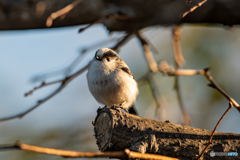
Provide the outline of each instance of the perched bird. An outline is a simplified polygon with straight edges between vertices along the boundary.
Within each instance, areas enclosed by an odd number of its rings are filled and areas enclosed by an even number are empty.
[[[94,57],[91,62],[88,71],[87,76],[88,86],[91,93],[98,102],[105,105],[110,108],[110,107],[114,106],[114,108],[121,108],[127,111],[131,107],[136,100],[136,98],[139,92],[137,83],[134,77],[129,68],[124,61],[120,58],[118,54],[112,50],[107,48],[98,49]]]

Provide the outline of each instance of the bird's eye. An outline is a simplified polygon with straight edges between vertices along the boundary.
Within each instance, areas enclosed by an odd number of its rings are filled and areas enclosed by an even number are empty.
[[[108,57],[105,59],[108,61],[110,61],[110,58]]]

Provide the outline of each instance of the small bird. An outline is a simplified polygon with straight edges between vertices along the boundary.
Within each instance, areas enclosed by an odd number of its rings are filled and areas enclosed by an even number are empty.
[[[117,108],[121,108],[127,111],[133,104],[136,100],[136,98],[139,92],[138,89],[138,85],[134,77],[129,68],[126,64],[119,56],[116,52],[110,49],[106,48],[98,49],[94,57],[91,62],[88,71],[87,76],[88,86],[91,93],[98,102],[105,105],[110,108],[112,107]]]

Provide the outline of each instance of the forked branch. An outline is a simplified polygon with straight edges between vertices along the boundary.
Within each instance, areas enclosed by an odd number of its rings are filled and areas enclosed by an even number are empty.
[[[59,17],[67,14],[74,8],[84,0],[75,0],[74,2],[68,5],[62,9],[58,11],[51,14],[47,19],[46,25],[47,27],[51,27],[53,22],[53,20],[54,20]]]
[[[205,70],[204,68],[205,73],[206,74],[204,74],[207,79],[209,80],[210,84],[207,85],[219,91],[224,97],[228,99],[228,101],[230,101],[236,108],[240,113],[240,108],[238,103],[231,97],[219,86],[218,85],[214,80],[212,76],[210,74],[210,68],[206,68]]]
[[[216,89],[235,106],[238,111],[240,112],[240,108],[238,103],[231,97],[222,89],[219,87],[210,74],[210,69],[208,68],[206,68],[202,70],[188,70],[182,69],[172,70],[170,66],[169,67],[167,63],[164,64],[164,67],[161,67],[161,65],[157,65],[152,54],[148,44],[143,35],[138,32],[135,33],[141,44],[141,45],[144,51],[144,54],[150,69],[153,72],[159,72],[165,74],[163,75],[174,76],[176,75],[181,76],[179,75],[184,76],[196,75],[200,74],[205,76],[208,80],[210,82],[209,86],[214,88]]]

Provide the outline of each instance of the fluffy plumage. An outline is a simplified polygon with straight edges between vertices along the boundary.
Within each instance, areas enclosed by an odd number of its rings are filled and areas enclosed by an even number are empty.
[[[88,85],[90,92],[99,103],[106,105],[110,107],[113,105],[118,106],[122,108],[127,109],[132,106],[135,101],[138,94],[138,86],[130,70],[124,61],[120,58],[118,54],[112,50],[107,48],[102,48],[97,51],[89,67],[87,75]]]

